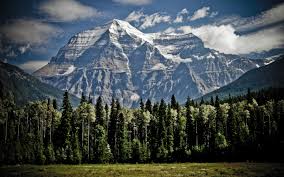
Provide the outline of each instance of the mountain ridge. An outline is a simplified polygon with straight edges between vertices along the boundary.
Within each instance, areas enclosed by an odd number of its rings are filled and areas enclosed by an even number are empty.
[[[229,96],[229,95],[234,96],[242,95],[247,93],[247,89],[251,89],[252,91],[256,91],[261,89],[272,88],[284,88],[284,56],[282,55],[273,62],[267,65],[257,68],[251,70],[242,75],[241,77],[229,84],[205,95],[203,97],[204,100],[209,100],[212,95],[214,97],[217,96],[221,98],[225,98]]]
[[[235,55],[227,55],[211,49],[205,48],[203,42],[197,37],[192,34],[175,35],[154,33],[146,34],[133,27],[127,22],[115,19],[110,23],[84,31],[73,36],[65,46],[61,48],[56,56],[52,58],[48,64],[33,74],[39,78],[44,82],[52,85],[62,90],[68,90],[75,95],[80,96],[82,92],[95,98],[102,95],[104,102],[109,103],[113,97],[118,98],[122,104],[129,107],[137,105],[140,98],[145,99],[149,98],[154,101],[164,98],[167,102],[174,93],[178,101],[184,102],[187,96],[196,98],[213,90],[231,82],[247,71],[254,68],[265,65],[263,60],[251,60]]]
[[[16,66],[0,61],[0,96],[4,98],[5,97],[12,93],[14,98],[17,105],[23,105],[31,101],[43,100],[48,98],[55,99],[61,104],[64,92],[51,86],[42,82],[33,76],[25,72],[21,69]],[[71,95],[71,103],[75,106],[79,103],[79,99]]]

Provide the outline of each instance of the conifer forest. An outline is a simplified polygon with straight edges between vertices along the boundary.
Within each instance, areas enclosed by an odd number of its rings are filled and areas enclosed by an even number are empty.
[[[109,106],[99,97],[95,100],[87,98],[83,93],[78,107],[72,107],[68,92],[64,93],[63,103],[59,103],[54,99],[32,102],[23,106],[19,107],[14,104],[12,95],[0,100],[0,164],[70,164],[93,163],[160,163],[183,162],[254,161],[283,161],[284,137],[284,95],[283,89],[270,89],[253,92],[249,90],[245,96],[229,97],[221,101],[217,96],[208,100],[193,100],[188,98],[185,104],[178,103],[173,95],[170,102],[166,103],[163,99],[158,102],[152,102],[148,100],[140,100],[140,108],[128,108],[122,107],[119,101],[114,98]]]

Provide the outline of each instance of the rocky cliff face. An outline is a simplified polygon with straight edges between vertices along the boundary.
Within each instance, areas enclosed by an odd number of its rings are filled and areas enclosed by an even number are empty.
[[[99,27],[79,33],[70,39],[67,45],[61,48],[56,56],[52,58],[48,64],[33,74],[45,82],[63,90],[67,89],[75,95],[80,96],[82,92],[95,98],[101,95],[105,102],[109,103],[113,97],[119,99],[124,106],[135,106],[140,98],[145,99],[150,98],[153,102],[163,98],[167,101],[174,93],[178,101],[184,102],[188,96],[195,98],[214,90],[235,80],[244,73],[249,70],[263,65],[263,61],[257,60],[251,60],[234,55],[226,55],[204,47],[202,41],[197,37],[192,34],[180,35],[156,34],[145,34],[135,28],[125,21],[115,20],[103,26]]]

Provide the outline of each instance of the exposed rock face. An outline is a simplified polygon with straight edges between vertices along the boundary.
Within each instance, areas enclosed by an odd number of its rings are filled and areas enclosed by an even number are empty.
[[[146,99],[149,98],[153,101],[157,101],[163,97],[167,102],[174,93],[178,101],[184,102],[188,96],[195,98],[214,90],[235,80],[244,73],[249,70],[263,65],[263,61],[257,60],[251,60],[234,55],[226,55],[204,47],[203,42],[197,37],[192,34],[180,35],[156,34],[145,34],[135,28],[125,21],[118,20],[114,20],[109,24],[79,33],[70,39],[69,43],[61,48],[56,56],[51,59],[50,63],[33,74],[38,77],[44,82],[63,90],[67,89],[75,95],[80,96],[82,92],[95,98],[101,95],[105,102],[109,103],[113,97],[119,99],[123,105],[131,107],[136,105],[140,98]]]

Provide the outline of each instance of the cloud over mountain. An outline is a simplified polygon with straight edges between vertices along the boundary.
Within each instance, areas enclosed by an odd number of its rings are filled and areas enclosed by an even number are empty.
[[[134,23],[134,27],[135,26],[142,30],[152,27],[161,23],[171,23],[172,20],[170,16],[165,13],[159,12],[151,14],[152,15],[144,14],[145,13],[141,10],[139,11],[134,11],[129,14],[129,15],[124,19],[129,22]]]
[[[280,26],[266,29],[244,35],[240,35],[236,33],[236,31],[233,26],[229,25],[213,26],[215,25],[205,25],[200,27],[194,28],[190,26],[181,26],[176,30],[183,33],[192,33],[201,38],[204,43],[206,47],[217,50],[224,53],[229,54],[247,54],[251,52],[257,52],[268,51],[275,48],[283,47],[284,41],[284,35],[283,37],[284,28]]]
[[[154,1],[152,0],[113,0],[113,2],[119,3],[125,5],[133,5],[137,6],[150,4]]]
[[[62,31],[58,28],[50,24],[46,23],[33,19],[19,19],[17,20],[11,21],[11,22],[0,27],[0,32],[4,37],[13,42],[19,44],[25,44],[38,45],[42,44],[47,43],[50,38],[58,36]]]
[[[49,16],[51,20],[58,21],[72,21],[81,19],[85,19],[98,16],[100,14],[98,10],[90,6],[85,5],[75,0],[50,0],[41,4],[39,8],[41,11]]]

